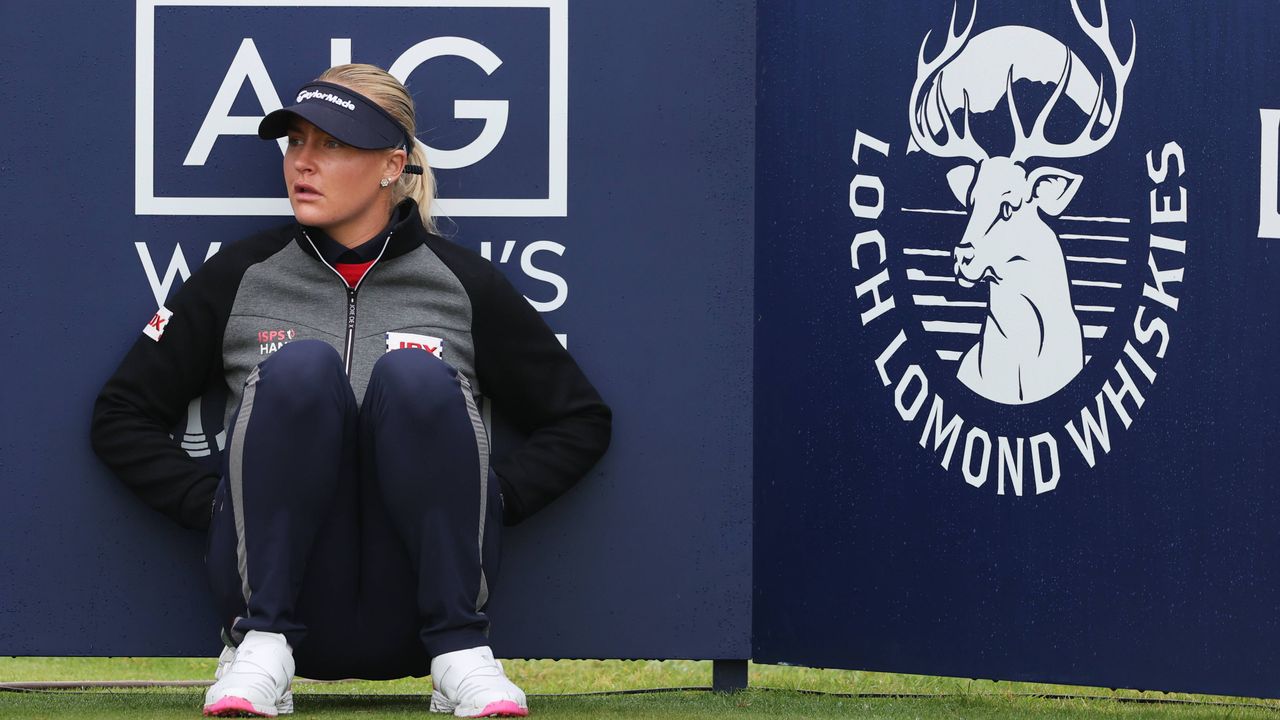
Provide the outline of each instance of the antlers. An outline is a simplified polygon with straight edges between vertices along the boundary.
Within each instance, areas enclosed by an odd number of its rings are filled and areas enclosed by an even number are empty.
[[[1106,0],[1100,0],[1101,24],[1095,27],[1084,17],[1077,0],[1070,1],[1077,22],[1086,35],[1103,53],[1115,82],[1115,107],[1103,133],[1097,139],[1092,136],[1100,122],[1105,102],[1105,74],[1099,74],[1097,92],[1084,129],[1069,143],[1053,143],[1045,138],[1044,132],[1048,117],[1067,88],[1073,67],[1073,53],[1064,43],[1066,56],[1057,85],[1032,125],[1030,133],[1025,133],[1013,93],[1014,69],[1011,64],[1006,80],[1006,92],[1014,133],[1014,146],[1010,156],[1014,161],[1024,161],[1032,157],[1053,158],[1081,157],[1097,151],[1108,144],[1114,135],[1122,112],[1124,91],[1136,54],[1136,31],[1131,20],[1132,41],[1128,59],[1122,64],[1111,40]],[[967,25],[956,33],[956,9],[954,4],[945,47],[933,60],[925,61],[925,51],[931,32],[926,34],[920,47],[916,75],[909,106],[909,122],[912,139],[919,148],[934,156],[966,158],[978,163],[990,156],[971,134],[969,92],[963,91],[963,134],[955,129],[942,89],[945,68],[966,46],[976,18],[976,0]],[[941,116],[946,139],[940,143],[930,122],[931,109]]]
[[[950,117],[951,112],[942,94],[943,69],[963,48],[967,42],[976,17],[976,1],[967,25],[959,34],[955,34],[956,8],[954,4],[945,48],[931,61],[925,62],[925,50],[931,31],[925,35],[919,51],[916,80],[912,91],[909,109],[910,114],[909,121],[912,138],[919,147],[932,155],[940,157],[963,157],[979,162],[986,159],[988,155],[972,136],[969,123],[970,114],[968,92],[964,91],[964,134],[960,135],[954,127]],[[929,123],[928,112],[931,102],[941,116],[947,136],[945,144],[938,144]],[[932,86],[922,99],[921,90],[931,81]]]
[[[1049,115],[1069,82],[1072,65],[1072,52],[1066,47],[1066,60],[1057,86],[1037,118],[1029,135],[1024,135],[1020,117],[1016,108],[1012,85],[1013,80],[1012,67],[1007,80],[1007,94],[1015,137],[1014,148],[1010,156],[1014,161],[1022,161],[1031,157],[1052,158],[1080,157],[1098,151],[1109,143],[1118,127],[1123,105],[1124,90],[1136,56],[1136,31],[1131,20],[1131,48],[1127,62],[1120,63],[1116,49],[1112,43],[1105,0],[1100,1],[1101,22],[1097,27],[1088,22],[1081,11],[1077,0],[1070,0],[1074,15],[1085,34],[1102,50],[1116,85],[1114,110],[1103,134],[1097,138],[1091,137],[1099,121],[1104,103],[1105,75],[1099,74],[1098,89],[1087,123],[1075,140],[1065,144],[1051,143],[1044,137],[1044,127]]]

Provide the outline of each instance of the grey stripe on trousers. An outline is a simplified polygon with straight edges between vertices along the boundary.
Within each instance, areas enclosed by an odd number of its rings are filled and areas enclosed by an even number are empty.
[[[256,366],[247,378],[239,410],[230,443],[230,450],[228,478],[231,497],[237,542],[236,549],[242,592],[247,608],[252,594],[248,578],[244,507],[243,500],[243,461],[245,436],[253,408],[256,386],[259,376],[259,370]]]
[[[480,470],[480,504],[478,542],[478,549],[480,560],[480,585],[475,608],[479,611],[487,601],[489,592],[483,565],[483,549],[487,512],[488,467],[490,450],[486,430],[472,394],[470,381],[461,373],[457,371],[456,376],[459,382],[475,435],[479,458]]]

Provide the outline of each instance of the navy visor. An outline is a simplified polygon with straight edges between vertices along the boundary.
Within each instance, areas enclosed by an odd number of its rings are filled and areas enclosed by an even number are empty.
[[[269,113],[260,123],[257,134],[263,139],[275,139],[287,135],[291,118],[295,116],[305,119],[343,143],[360,149],[412,148],[413,139],[392,116],[372,100],[343,86],[321,81],[315,81],[305,85],[299,90],[294,104]]]

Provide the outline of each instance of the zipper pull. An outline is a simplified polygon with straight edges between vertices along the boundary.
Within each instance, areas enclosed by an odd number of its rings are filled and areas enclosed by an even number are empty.
[[[346,335],[344,350],[344,365],[347,376],[351,376],[353,357],[355,328],[356,324],[357,294],[355,288],[347,287],[347,294],[348,301],[347,310]]]

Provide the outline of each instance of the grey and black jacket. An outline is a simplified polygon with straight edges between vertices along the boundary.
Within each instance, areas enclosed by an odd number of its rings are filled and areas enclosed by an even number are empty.
[[[298,223],[267,230],[223,248],[188,279],[157,316],[157,326],[137,340],[96,400],[91,434],[94,451],[145,501],[186,527],[207,528],[219,474],[191,458],[168,433],[183,416],[190,401],[224,383],[228,391],[227,419],[238,405],[245,377],[282,342],[311,337],[329,342],[343,356],[357,399],[362,399],[374,362],[389,349],[388,332],[442,339],[442,358],[470,380],[473,391],[487,397],[527,436],[523,443],[492,466],[503,492],[506,524],[518,523],[566,491],[584,475],[609,446],[612,412],[536,311],[488,260],[425,230],[415,203],[408,199],[395,207],[385,247],[354,290],[327,262]]]

